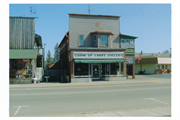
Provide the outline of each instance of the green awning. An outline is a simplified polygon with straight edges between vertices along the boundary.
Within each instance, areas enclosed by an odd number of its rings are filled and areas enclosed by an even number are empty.
[[[124,59],[75,59],[75,61],[74,59],[75,63],[111,63],[124,62]]]
[[[10,49],[9,52],[9,59],[36,59],[37,57],[38,50],[36,49],[29,49],[31,50],[27,49]]]

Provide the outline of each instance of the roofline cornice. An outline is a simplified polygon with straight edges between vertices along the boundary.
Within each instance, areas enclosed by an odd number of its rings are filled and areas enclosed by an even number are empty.
[[[120,18],[121,16],[107,15],[102,15],[88,14],[78,14],[72,13],[68,13],[68,15],[77,16],[87,16],[91,17],[89,16],[96,17],[107,17]]]

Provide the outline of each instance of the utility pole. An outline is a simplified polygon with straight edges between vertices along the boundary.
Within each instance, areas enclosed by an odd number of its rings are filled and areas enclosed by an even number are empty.
[[[169,48],[170,50],[170,58],[171,56],[171,48]]]
[[[46,43],[44,43],[44,64],[45,62],[45,47]]]

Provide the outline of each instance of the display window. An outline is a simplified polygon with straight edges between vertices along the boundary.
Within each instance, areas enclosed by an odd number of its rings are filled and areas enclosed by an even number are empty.
[[[74,63],[74,76],[77,77],[90,77],[94,79],[100,79],[101,77],[110,76],[123,76],[124,67],[124,63]]]
[[[109,75],[109,63],[102,63],[102,71],[101,75]]]
[[[110,71],[111,75],[119,75],[119,71],[120,73],[119,68],[119,63],[110,63],[110,67],[111,65],[110,69],[111,73]]]
[[[89,66],[88,63],[75,63],[75,76],[80,76],[89,75],[89,71],[88,73],[89,70]]]
[[[10,71],[9,76],[11,78],[32,78],[32,66],[33,68],[32,63],[32,59],[10,59],[10,66],[9,70],[10,68],[9,73]]]
[[[113,75],[113,76],[122,75],[123,73],[124,68],[123,67],[123,63],[102,63],[102,71],[101,69],[102,73],[101,74],[102,76]]]

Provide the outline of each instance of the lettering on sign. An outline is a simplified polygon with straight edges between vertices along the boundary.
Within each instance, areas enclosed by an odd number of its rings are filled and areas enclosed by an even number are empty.
[[[89,52],[74,52],[74,58],[89,58],[87,59],[92,58],[124,58],[124,53],[122,52],[115,52],[107,53],[109,52],[104,53],[92,52],[87,53]]]

